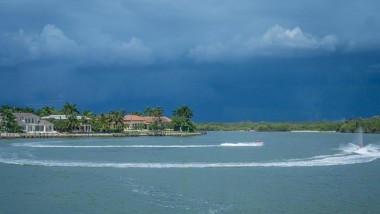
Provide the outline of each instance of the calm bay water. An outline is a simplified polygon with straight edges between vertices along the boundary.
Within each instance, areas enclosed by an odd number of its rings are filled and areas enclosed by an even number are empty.
[[[380,187],[378,183],[380,176],[380,135],[363,135],[366,147],[360,148],[355,144],[360,141],[358,134],[322,133],[267,133],[245,132],[210,132],[206,135],[194,137],[89,138],[77,139],[40,139],[0,140],[0,213],[307,213],[379,213]],[[264,142],[256,144],[256,139]]]

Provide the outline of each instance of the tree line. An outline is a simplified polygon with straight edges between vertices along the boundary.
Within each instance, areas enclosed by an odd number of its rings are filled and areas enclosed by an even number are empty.
[[[228,123],[201,123],[197,124],[198,130],[205,131],[238,131],[242,130],[249,131],[261,131],[265,132],[276,131],[332,131],[346,133],[352,133],[356,132],[361,127],[364,133],[380,133],[380,116],[375,116],[370,118],[361,118],[353,119],[342,121],[334,121],[312,122],[293,122],[295,123],[287,122],[250,122]]]
[[[79,130],[80,126],[84,124],[90,124],[93,132],[120,132],[124,131],[125,125],[123,121],[126,111],[122,109],[118,111],[113,110],[108,113],[104,113],[96,114],[89,110],[85,110],[80,112],[76,104],[67,103],[63,105],[61,109],[56,109],[50,106],[45,106],[40,109],[36,110],[30,107],[12,107],[8,105],[4,105],[0,106],[0,131],[5,132],[22,132],[21,127],[17,125],[17,121],[13,113],[21,112],[26,113],[32,113],[42,117],[52,115],[65,115],[67,119],[63,120],[53,119],[47,119],[54,124],[54,129],[59,132],[70,132],[74,130]],[[196,125],[191,119],[193,116],[193,111],[187,105],[183,105],[172,111],[172,118],[170,123],[166,122],[161,118],[164,116],[164,109],[159,106],[155,108],[148,106],[145,108],[143,112],[131,112],[132,115],[145,116],[154,117],[153,123],[148,128],[156,131],[160,130],[171,129],[175,131],[179,131],[194,132],[196,129]],[[144,127],[135,127],[138,129]]]

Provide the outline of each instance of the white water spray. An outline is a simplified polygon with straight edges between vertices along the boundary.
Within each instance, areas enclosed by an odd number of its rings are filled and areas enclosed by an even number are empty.
[[[363,128],[361,127],[359,127],[358,132],[358,142],[360,147],[364,147],[363,138]]]
[[[359,149],[358,145],[351,143],[339,149],[342,151],[336,154],[316,156],[308,158],[296,159],[290,159],[279,161],[255,162],[190,162],[186,163],[170,162],[91,162],[73,161],[51,160],[44,160],[22,159],[15,157],[4,158],[0,156],[0,162],[7,164],[39,166],[58,167],[81,167],[114,168],[230,168],[275,167],[304,167],[327,166],[332,166],[357,164],[370,162],[380,158],[380,146],[370,144],[365,147]]]

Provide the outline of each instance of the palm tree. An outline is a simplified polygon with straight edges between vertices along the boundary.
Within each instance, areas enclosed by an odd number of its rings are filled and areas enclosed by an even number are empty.
[[[131,115],[143,116],[145,115],[140,112],[134,111],[129,114]]]
[[[147,106],[144,111],[144,115],[147,116],[152,116],[153,109],[151,107]]]
[[[64,106],[63,106],[61,111],[66,115],[75,114],[73,113],[79,114],[79,111],[76,105],[77,104],[71,104],[67,102]]]
[[[67,122],[67,126],[70,130],[68,131],[73,131],[78,128],[79,124],[78,118],[77,117],[79,113],[79,111],[76,105],[77,104],[71,104],[67,102],[67,103],[63,106],[61,111],[66,115],[67,119],[66,124]]]
[[[163,112],[164,112],[162,108],[159,106],[156,108],[151,108],[150,111],[150,115],[148,116],[154,117],[155,122],[161,124],[161,117],[163,116]]]
[[[101,132],[105,132],[109,130],[109,119],[108,115],[107,115],[103,113],[101,113],[101,114],[97,116],[95,123],[95,128],[96,130]]]
[[[154,117],[154,121],[155,125],[151,127],[156,127],[152,129],[161,129],[162,127],[162,122],[161,117],[163,116],[164,110],[159,106],[156,108],[152,108],[148,106],[147,106],[144,111],[144,115],[147,116]]]
[[[111,129],[114,129],[116,126],[116,116],[117,112],[113,110],[107,115],[106,114],[107,122],[108,124]]]
[[[125,110],[121,110],[118,112],[117,112],[113,110],[109,113],[108,117],[108,121],[110,125],[114,123],[113,128],[117,130],[123,130],[123,121],[125,113]]]
[[[2,108],[0,112],[1,117],[0,120],[0,131],[11,132],[12,133],[22,132],[22,128],[17,124],[17,120],[15,116],[12,113],[12,109]]]
[[[56,112],[55,111],[54,107],[44,106],[44,107],[38,110],[37,113],[40,117],[48,116],[52,114],[54,113],[52,112]]]
[[[33,114],[35,113],[35,109],[31,107],[14,107],[13,110],[13,112],[20,112],[29,113],[33,113]]]
[[[78,122],[77,114],[75,113],[71,114],[70,113],[67,117],[67,126],[69,127],[70,131],[74,131],[74,130],[78,129],[79,125],[79,120]]]
[[[159,118],[163,116],[164,111],[159,105],[155,110],[154,108],[153,115],[154,116]]]
[[[126,112],[123,108],[122,111],[121,109],[118,113],[117,111],[116,120],[116,124],[120,124],[119,128],[122,130],[124,129],[124,122],[123,124],[124,120],[124,116]]]
[[[187,119],[191,119],[193,115],[193,113],[191,109],[186,105],[182,105],[182,106],[178,108],[173,111],[173,116],[176,117],[183,117]]]
[[[174,130],[178,130],[182,132],[184,130],[189,131],[191,132],[195,130],[195,125],[191,120],[193,113],[191,109],[187,106],[186,105],[182,105],[182,106],[178,108],[173,111],[173,116],[172,123],[174,127]]]
[[[89,110],[84,110],[82,114],[87,117],[91,119],[93,119],[95,116],[95,114]]]
[[[0,108],[0,113],[6,110],[11,110],[12,113],[12,107],[11,107],[8,105],[1,105]]]

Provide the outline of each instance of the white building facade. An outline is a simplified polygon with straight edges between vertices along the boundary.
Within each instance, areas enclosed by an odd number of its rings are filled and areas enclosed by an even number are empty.
[[[71,132],[86,133],[92,132],[92,127],[90,124],[86,123],[84,123],[80,122],[79,126],[75,128],[74,127],[72,131],[71,129]],[[66,120],[68,119],[67,115],[48,115],[50,116],[45,116],[41,118],[43,119],[47,119],[62,120]],[[82,119],[86,119],[84,120],[87,121],[91,120],[90,118],[83,116],[76,116],[76,118],[78,121],[82,121]]]
[[[17,118],[17,122],[19,126],[21,126],[24,132],[29,133],[50,133],[54,132],[54,125],[50,122],[45,120],[41,120],[40,117],[31,113],[13,113],[13,115]]]

